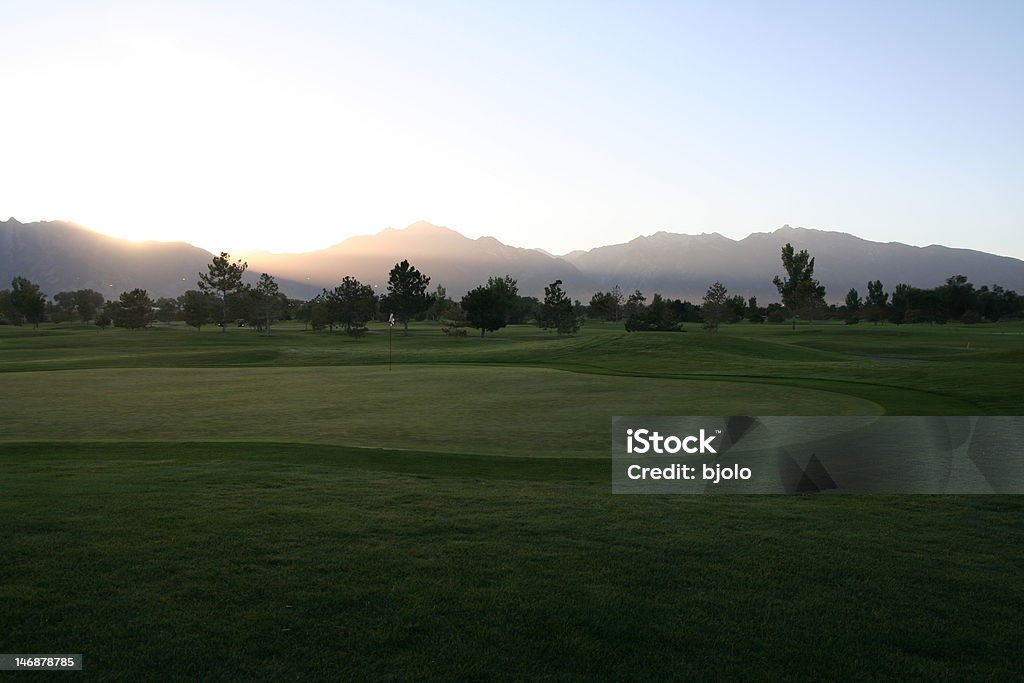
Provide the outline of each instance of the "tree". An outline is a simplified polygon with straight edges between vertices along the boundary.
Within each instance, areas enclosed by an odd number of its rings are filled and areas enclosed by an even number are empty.
[[[197,290],[189,290],[182,296],[181,305],[181,310],[184,322],[200,331],[203,325],[209,323],[218,303],[214,295]]]
[[[438,284],[435,291],[431,296],[429,318],[439,322],[444,318],[446,313],[454,307],[455,303],[452,299],[448,297],[445,286]]]
[[[295,319],[304,323],[304,329],[308,329],[310,323],[312,319],[312,309],[314,305],[315,298],[314,300],[302,302],[296,307]]]
[[[95,315],[99,307],[103,306],[104,302],[104,298],[102,294],[92,289],[83,289],[75,291],[75,305],[79,318],[83,324],[87,324]]]
[[[827,308],[824,298],[825,289],[814,281],[808,281],[806,280],[799,283],[796,290],[797,313],[812,323],[819,317],[819,313]]]
[[[611,300],[614,305],[614,320],[617,321],[622,319],[622,315],[625,298],[619,285],[617,283],[612,289],[610,293]]]
[[[20,324],[21,320],[20,317],[15,310],[11,301],[11,291],[7,289],[0,291],[0,319],[6,323]]]
[[[851,288],[845,298],[846,324],[854,324],[858,322],[858,316],[862,306],[862,302],[858,292],[855,288]]]
[[[180,311],[180,307],[177,299],[162,297],[156,300],[155,305],[156,309],[155,318],[160,322],[168,324],[179,317]]]
[[[309,316],[310,326],[316,331],[321,332],[330,325],[332,326],[331,318],[327,298],[326,290],[308,302]]]
[[[262,273],[255,289],[255,293],[259,309],[265,323],[266,335],[270,334],[271,319],[279,314],[280,306],[279,287],[273,277],[264,272]]]
[[[46,305],[46,297],[40,290],[39,286],[22,276],[16,276],[12,281],[10,297],[10,304],[14,311],[27,322],[37,327],[44,317]]]
[[[625,308],[625,312],[627,317],[638,315],[644,309],[646,298],[644,294],[639,290],[636,290],[632,293],[631,293],[626,301]]]
[[[521,296],[517,296],[509,312],[508,318],[509,324],[523,324],[532,319],[535,319],[540,306],[540,301],[535,297]]]
[[[675,309],[668,300],[664,299],[661,294],[655,292],[650,305],[630,315],[625,322],[625,328],[627,332],[650,331],[681,331],[681,323],[676,314]]]
[[[594,293],[591,299],[588,308],[591,317],[609,321],[616,320],[618,313],[618,306],[615,298],[613,292],[599,292]]]
[[[102,331],[108,327],[112,324],[112,319],[104,312],[99,314],[96,318],[95,323]]]
[[[885,320],[888,298],[888,294],[884,292],[883,284],[878,280],[867,282],[867,296],[865,302],[866,313],[869,319],[876,324],[881,320]]]
[[[959,319],[975,307],[975,292],[974,285],[968,281],[967,277],[963,275],[955,275],[948,278],[943,286],[938,288],[938,293],[949,318]]]
[[[726,309],[728,316],[728,322],[733,323],[738,322],[743,319],[746,308],[746,303],[742,296],[737,295],[726,298]]]
[[[426,289],[431,279],[409,264],[407,259],[395,265],[389,273],[387,303],[390,308],[395,314],[397,319],[403,323],[403,335],[408,336],[408,322],[411,317],[425,311],[429,305],[429,300],[426,294]]]
[[[125,292],[120,295],[113,319],[115,325],[133,330],[145,327],[153,318],[152,314],[154,303],[150,298],[146,290],[137,288],[129,292]]]
[[[248,265],[240,260],[232,263],[229,254],[224,251],[218,256],[214,257],[212,261],[208,266],[208,272],[200,274],[197,285],[202,293],[215,294],[220,297],[221,321],[222,331],[226,331],[230,301],[230,297],[239,293],[246,288],[241,279]]]
[[[447,311],[441,325],[441,332],[447,336],[462,337],[467,336],[466,323],[466,312],[459,306],[454,306]]]
[[[496,332],[508,325],[512,310],[520,303],[519,286],[510,274],[502,278],[488,278],[486,283],[467,293],[462,299],[462,308],[466,315],[466,321],[470,326],[479,330],[481,340],[486,332]]]
[[[516,306],[520,299],[517,280],[506,274],[504,277],[489,277],[487,282],[486,287],[492,290],[502,299],[505,316],[505,324],[508,324],[510,318],[513,310]]]
[[[330,324],[337,323],[344,325],[347,334],[354,336],[362,336],[366,331],[365,323],[374,317],[376,305],[376,299],[371,286],[362,283],[354,277],[346,276],[342,279],[341,284],[329,292],[324,293]]]
[[[506,326],[509,307],[513,299],[501,280],[490,278],[487,284],[479,286],[465,294],[461,301],[461,306],[466,315],[466,319],[469,325],[480,330],[481,338],[485,336],[486,331],[493,332]]]
[[[77,316],[83,324],[87,324],[95,314],[98,307],[102,306],[104,302],[102,294],[91,289],[82,289],[80,290],[58,292],[53,298],[53,321],[58,322],[70,321]]]
[[[757,324],[764,324],[764,315],[763,310],[759,307],[758,302],[756,297],[752,296],[747,301],[745,309],[746,318],[749,322]]]
[[[911,300],[913,289],[911,286],[905,283],[899,283],[894,289],[891,298],[891,304],[889,314],[889,321],[896,325],[900,325],[908,321],[911,307]]]
[[[719,325],[727,310],[727,288],[720,282],[716,281],[709,288],[704,296],[701,307],[701,311],[705,328],[714,332],[718,330]]]
[[[815,261],[806,250],[796,252],[792,244],[788,243],[781,249],[781,260],[786,273],[786,278],[774,277],[773,282],[778,290],[784,306],[794,315],[803,314],[813,319],[817,310],[824,305],[825,288],[813,277]]]
[[[562,288],[562,281],[559,279],[545,287],[545,296],[537,314],[537,325],[543,329],[554,329],[560,334],[574,334],[579,330],[580,322],[573,309],[573,304]]]
[[[52,306],[49,317],[52,322],[59,323],[71,320],[75,317],[76,312],[75,295],[75,291],[61,291],[54,295]]]

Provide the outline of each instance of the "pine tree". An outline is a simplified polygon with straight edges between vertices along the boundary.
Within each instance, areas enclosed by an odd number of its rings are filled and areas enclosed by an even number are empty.
[[[858,322],[860,311],[862,307],[862,301],[856,288],[851,288],[845,298],[846,324],[854,324]]]
[[[772,279],[778,290],[784,306],[794,315],[802,314],[813,320],[817,311],[824,306],[825,288],[813,277],[815,261],[806,250],[797,251],[788,243],[781,249],[781,260],[787,276],[783,279],[777,276]]]
[[[255,292],[259,307],[265,321],[266,334],[270,335],[271,319],[278,314],[280,306],[279,287],[273,277],[266,273],[262,273],[255,289]]]
[[[408,322],[411,317],[426,311],[430,303],[426,291],[430,278],[424,275],[409,263],[407,259],[395,265],[389,273],[387,304],[404,326],[404,336],[408,336]]]
[[[537,316],[537,324],[543,329],[554,329],[560,334],[575,334],[579,329],[580,321],[573,308],[573,304],[562,288],[562,280],[557,280],[545,288],[545,298],[539,308]]]
[[[242,277],[248,265],[240,260],[231,263],[229,253],[223,252],[208,265],[208,273],[200,274],[198,285],[200,291],[220,296],[222,331],[226,331],[230,297],[243,291],[245,287],[242,281]]]
[[[704,320],[704,327],[713,332],[717,331],[720,323],[726,311],[727,303],[727,288],[720,282],[717,281],[710,286],[705,295],[701,307],[701,314]]]
[[[153,309],[154,303],[150,298],[146,290],[137,288],[127,292],[122,293],[115,308],[114,323],[115,325],[133,330],[145,327],[153,318]]]

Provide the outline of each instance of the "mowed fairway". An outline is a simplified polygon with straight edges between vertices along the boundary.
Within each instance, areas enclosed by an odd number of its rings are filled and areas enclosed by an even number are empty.
[[[1024,502],[1018,496],[872,496],[708,497],[612,496],[608,463],[610,418],[618,414],[1021,414],[1024,398],[1024,325],[920,327],[818,325],[817,329],[738,325],[710,335],[690,326],[684,334],[626,334],[616,325],[588,324],[577,338],[560,338],[524,326],[485,339],[448,339],[428,324],[395,341],[395,365],[388,372],[386,335],[357,340],[284,326],[267,338],[245,330],[195,332],[178,326],[131,333],[67,327],[0,328],[0,652],[82,652],[90,678],[385,680],[795,679],[1008,680],[1019,677],[1020,605],[1024,602]]]
[[[39,437],[40,415],[45,415],[47,440],[200,441],[206,440],[302,442],[447,452],[513,455],[606,457],[610,440],[610,415],[725,414],[736,408],[738,395],[752,414],[877,414],[882,408],[863,399],[807,389],[788,388],[783,392],[764,384],[623,377],[576,373],[553,369],[476,366],[403,366],[388,371],[385,367],[70,370],[61,372],[10,373],[4,376],[4,393],[15,398],[6,413],[2,440],[33,440]]]

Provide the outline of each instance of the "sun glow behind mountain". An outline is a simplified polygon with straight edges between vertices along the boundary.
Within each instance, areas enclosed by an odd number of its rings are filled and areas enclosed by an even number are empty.
[[[67,216],[116,236],[132,239],[184,240],[214,249],[254,243],[299,250],[324,246],[325,234],[289,231],[272,235],[282,226],[267,224],[285,217],[299,224],[313,225],[337,218],[338,208],[346,205],[351,225],[373,224],[402,205],[417,206],[435,190],[431,179],[439,174],[471,191],[475,182],[443,164],[444,156],[425,135],[415,140],[388,127],[386,120],[356,105],[345,89],[328,92],[291,79],[276,69],[240,63],[166,40],[140,39],[130,32],[116,32],[81,63],[52,69],[45,79],[22,79],[19,90],[28,101],[46,102],[59,92],[62,105],[33,108],[30,123],[37,134],[12,138],[5,152],[21,160],[19,176],[46,179],[46,183],[18,184],[21,203],[36,207],[36,214]],[[411,174],[396,163],[432,159],[434,174]],[[376,215],[351,213],[354,204],[380,208]]]
[[[1014,30],[1022,18],[1020,6],[951,8],[944,13],[910,5],[744,8],[716,4],[556,5],[453,3],[132,3],[114,0],[107,3],[16,2],[0,5],[0,92],[4,93],[0,212],[26,220],[69,219],[130,239],[184,240],[208,249],[300,251],[323,247],[383,225],[401,226],[426,217],[478,236],[493,234],[507,244],[564,253],[660,230],[721,233],[733,238],[786,223],[812,225],[916,244],[941,243],[1023,256],[1017,233],[1024,217],[1020,89],[1008,88],[1022,68]]]

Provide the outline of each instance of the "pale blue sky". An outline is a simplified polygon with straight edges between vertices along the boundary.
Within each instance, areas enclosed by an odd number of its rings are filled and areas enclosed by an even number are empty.
[[[562,253],[656,232],[719,232],[735,238],[787,224],[847,231],[870,239],[965,246],[1024,258],[1024,2],[694,2],[690,3],[370,2],[0,2],[0,159],[0,212],[27,220],[63,218],[129,238],[183,239],[210,249],[306,250],[423,218],[480,237]]]

